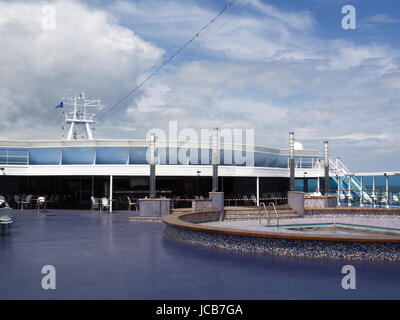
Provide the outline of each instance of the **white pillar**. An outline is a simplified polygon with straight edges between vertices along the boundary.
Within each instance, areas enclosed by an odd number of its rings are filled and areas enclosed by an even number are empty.
[[[363,176],[361,176],[361,187],[360,202],[360,207],[363,207]]]
[[[373,202],[373,207],[376,207],[376,203],[375,198],[376,197],[375,192],[375,176],[373,176],[373,190],[372,194]]]
[[[218,192],[219,187],[218,184],[218,175],[219,155],[219,143],[218,128],[214,128],[212,132],[212,165],[213,169],[212,184],[212,192]]]
[[[351,206],[351,176],[348,176],[349,180],[349,184],[348,197],[348,206]]]
[[[113,177],[114,176],[110,175],[110,184],[109,195],[110,211],[111,214],[112,210],[112,203],[113,205],[112,201],[113,187]]]
[[[386,173],[385,172],[386,178],[386,208],[389,208],[389,175]]]
[[[260,202],[259,199],[260,201],[259,186],[259,178],[257,175],[256,182],[256,193],[257,201],[257,205],[258,207]]]
[[[289,172],[290,180],[289,189],[290,191],[294,191],[295,187],[295,169],[294,150],[294,132],[290,132],[289,135]]]

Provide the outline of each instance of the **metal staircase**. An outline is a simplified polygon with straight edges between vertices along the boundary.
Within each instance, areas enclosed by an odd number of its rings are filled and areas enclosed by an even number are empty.
[[[361,199],[361,190],[365,190],[361,185],[361,183],[344,164],[339,158],[329,158],[329,173],[331,178],[338,184],[340,178],[340,191],[347,194],[351,193],[352,194]],[[363,198],[366,199],[367,192],[363,191]],[[371,200],[367,201],[371,203]]]

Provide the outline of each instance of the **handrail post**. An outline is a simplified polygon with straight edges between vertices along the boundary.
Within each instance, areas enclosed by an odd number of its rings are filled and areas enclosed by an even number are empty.
[[[275,204],[272,202],[270,202],[269,205],[270,206],[272,205],[274,210],[277,221],[277,226],[279,229],[279,216],[277,212]]]

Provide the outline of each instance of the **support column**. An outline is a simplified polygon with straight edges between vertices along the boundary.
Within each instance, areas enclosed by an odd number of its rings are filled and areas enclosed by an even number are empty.
[[[294,157],[294,132],[290,132],[289,135],[289,161],[290,181],[290,186],[289,190],[292,191],[294,191],[295,187],[295,176]]]
[[[386,176],[386,208],[389,208],[389,176],[386,172],[384,175]]]
[[[336,174],[338,175],[336,175],[338,184],[337,195],[337,206],[340,206],[341,205],[340,201],[341,189],[341,179],[340,175]]]
[[[155,158],[155,134],[151,134],[150,139],[150,198],[155,198],[156,196],[156,177]]]
[[[222,192],[209,192],[209,198],[211,199],[212,203],[212,210],[216,210],[220,212],[220,221],[222,221],[225,219],[224,204],[224,193]]]
[[[325,187],[325,195],[329,195],[329,186],[330,182],[329,175],[329,160],[328,145],[328,141],[325,141],[324,144],[324,163],[325,177],[324,181]]]
[[[373,206],[375,209],[376,205],[376,201],[375,188],[375,176],[373,176],[373,187],[372,196]]]
[[[260,204],[260,200],[259,185],[259,178],[257,175],[256,182],[256,196],[257,201],[256,203],[258,207]]]
[[[110,183],[109,198],[110,209],[110,213],[112,213],[112,207],[113,203],[112,199],[113,191],[113,177],[114,176],[110,175]]]
[[[214,128],[212,134],[212,161],[213,171],[212,188],[212,192],[218,192],[218,166],[219,162],[218,137],[218,128]]]
[[[362,175],[360,179],[361,181],[361,186],[360,201],[360,207],[363,207],[363,199],[364,201],[363,194],[363,177]]]

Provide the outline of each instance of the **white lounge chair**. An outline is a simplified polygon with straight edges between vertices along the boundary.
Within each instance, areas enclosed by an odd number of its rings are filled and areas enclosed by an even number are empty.
[[[20,208],[20,204],[22,207],[20,197],[18,195],[14,195],[14,200],[17,206],[17,208]]]
[[[129,210],[131,210],[131,207],[134,206],[136,211],[136,202],[132,202],[129,196],[127,196],[128,201],[129,205]]]
[[[101,208],[103,211],[105,207],[108,210],[110,210],[110,205],[108,199],[105,197],[104,196],[101,200]]]
[[[21,209],[25,208],[24,207],[25,205],[28,209],[29,208],[31,207],[32,195],[28,195],[25,200],[22,200],[21,203]]]
[[[95,196],[91,196],[91,210],[98,210],[100,209],[98,201],[95,201],[97,200],[93,197]]]

